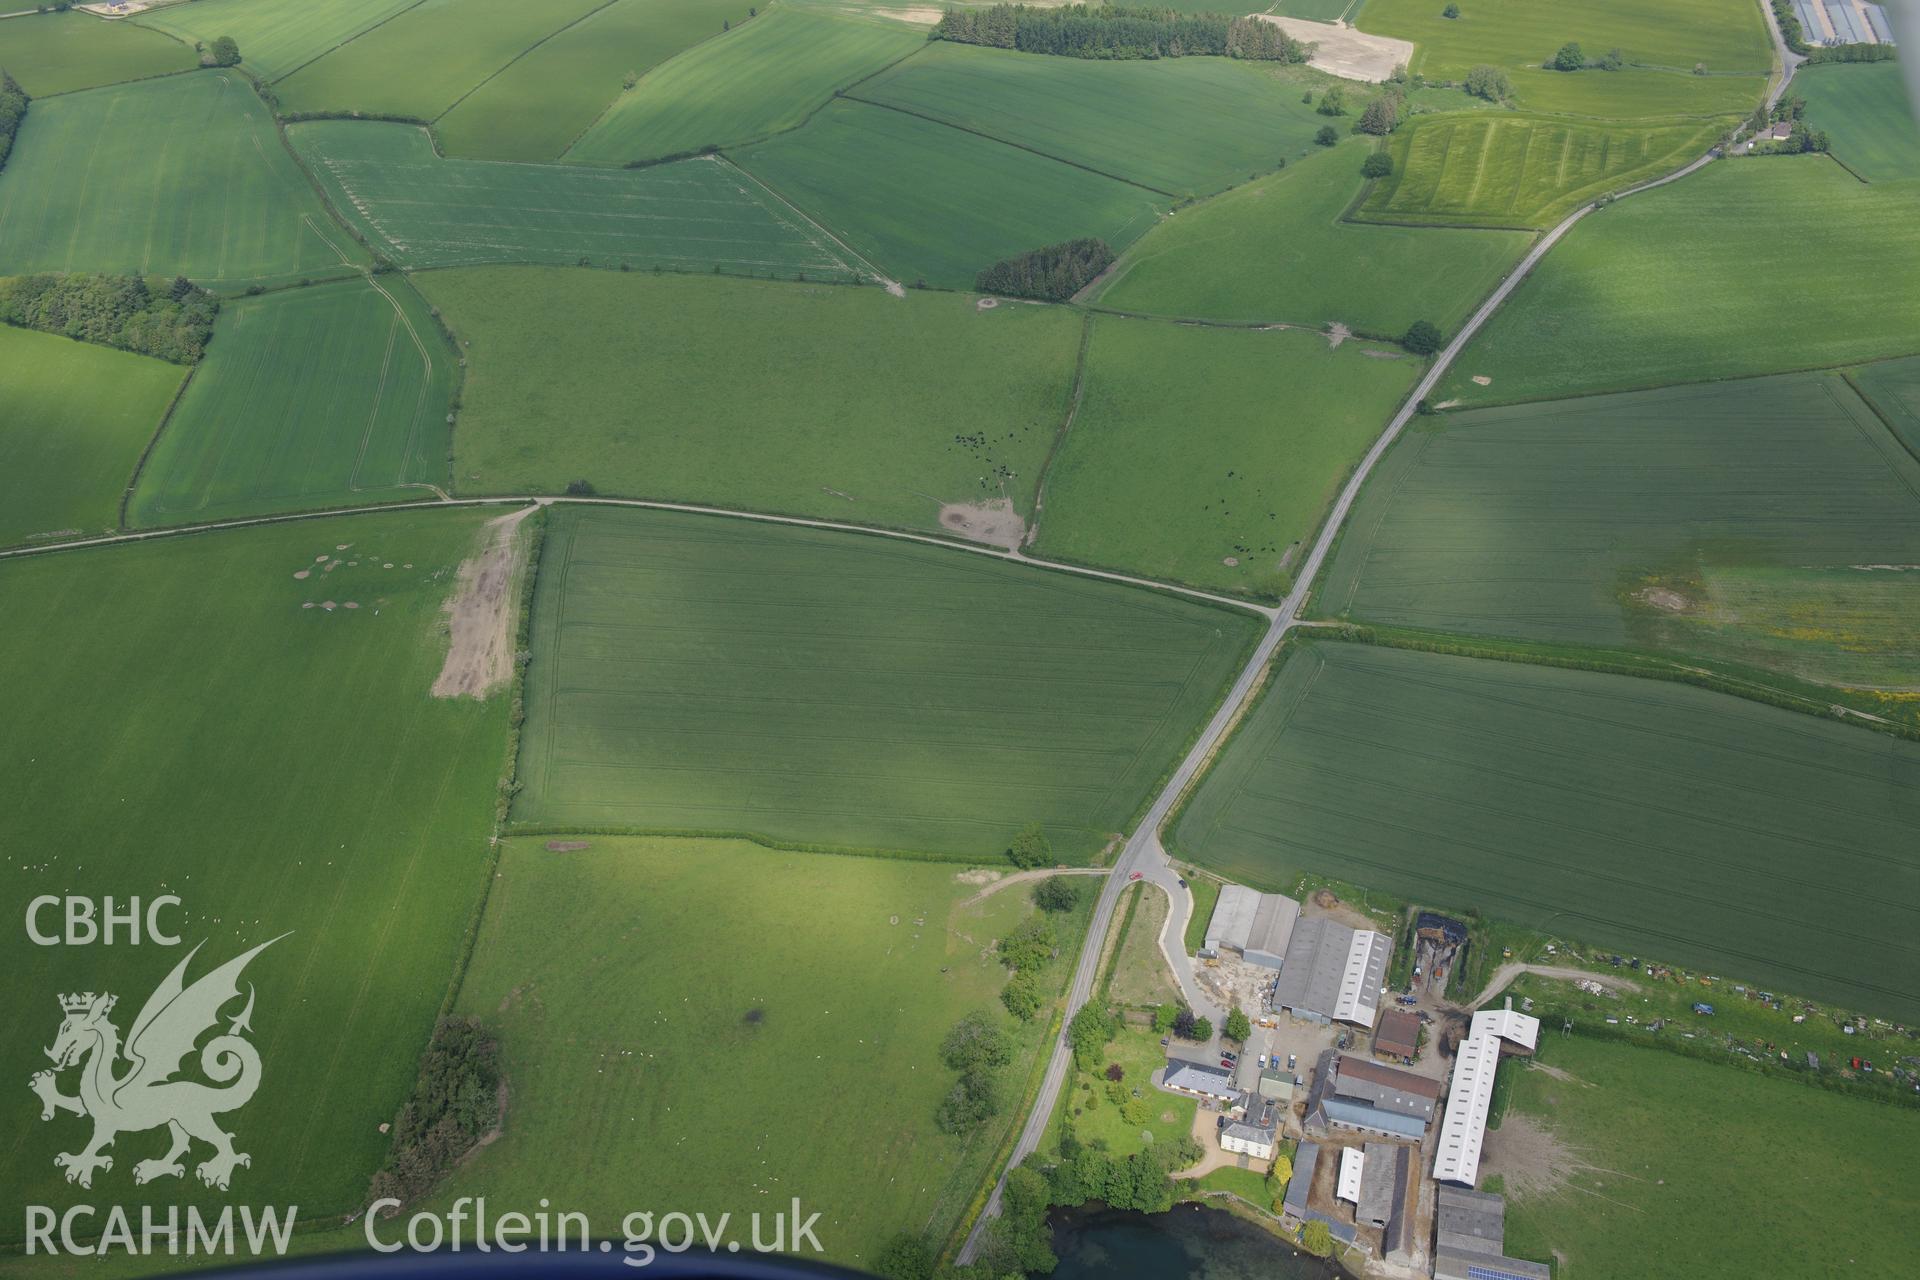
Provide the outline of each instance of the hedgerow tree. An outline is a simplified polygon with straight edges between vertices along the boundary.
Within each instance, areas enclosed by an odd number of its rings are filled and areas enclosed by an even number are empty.
[[[1585,67],[1586,60],[1578,42],[1568,42],[1559,49],[1550,64],[1551,68],[1562,71],[1579,71]]]
[[[1095,1002],[1089,1001],[1071,1020],[1068,1027],[1068,1040],[1077,1064],[1085,1068],[1096,1062],[1117,1031],[1117,1021],[1110,1011]]]
[[[228,67],[236,65],[241,61],[241,54],[236,41],[230,36],[216,37],[210,44],[208,51],[212,65],[220,67]]]
[[[1461,15],[1461,11],[1457,3],[1448,3],[1443,10],[1443,17],[1447,19],[1458,19]]]
[[[1044,1002],[1039,990],[1037,981],[1030,971],[1021,971],[1014,974],[1002,992],[1002,1002],[1011,1014],[1023,1022],[1031,1021],[1038,1013]]]
[[[1051,858],[1050,844],[1039,823],[1032,823],[1020,831],[1014,838],[1007,851],[1008,858],[1017,868],[1028,869],[1038,867],[1048,862]]]
[[[1401,345],[1407,350],[1417,355],[1427,356],[1438,352],[1444,344],[1444,338],[1439,328],[1427,320],[1419,320],[1412,324],[1401,339]]]
[[[881,1251],[874,1264],[876,1274],[891,1280],[931,1280],[937,1260],[932,1247],[920,1236],[913,1234],[899,1235]]]
[[[1504,102],[1511,92],[1510,80],[1503,69],[1490,65],[1483,64],[1471,68],[1464,81],[1464,87],[1469,94],[1494,102]]]
[[[1332,1252],[1332,1242],[1330,1230],[1325,1222],[1319,1219],[1311,1219],[1304,1224],[1300,1234],[1300,1242],[1303,1249],[1317,1257],[1326,1257]]]
[[[1321,126],[1316,134],[1314,140],[1318,145],[1328,147],[1335,146],[1340,139],[1337,130],[1331,125]]]
[[[1390,175],[1392,171],[1392,160],[1383,152],[1375,152],[1368,155],[1361,165],[1361,172],[1365,178],[1376,179]]]
[[[1398,91],[1382,93],[1367,104],[1356,126],[1357,131],[1383,137],[1397,127],[1402,100]]]
[[[1322,94],[1316,109],[1319,114],[1330,116],[1340,116],[1346,113],[1344,88],[1337,84],[1327,88]]]
[[[1182,1009],[1176,1003],[1166,1003],[1155,1007],[1153,1015],[1153,1030],[1158,1034],[1165,1034],[1173,1031]]]
[[[1080,898],[1080,888],[1070,877],[1054,876],[1043,881],[1036,887],[1033,896],[1036,905],[1043,911],[1054,913],[1069,912],[1077,906]]]

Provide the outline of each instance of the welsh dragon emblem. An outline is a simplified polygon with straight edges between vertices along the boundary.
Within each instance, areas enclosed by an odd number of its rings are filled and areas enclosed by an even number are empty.
[[[244,1105],[256,1092],[262,1071],[258,1052],[242,1034],[249,1032],[255,995],[249,983],[245,1007],[199,1050],[199,1069],[214,1085],[176,1077],[203,1034],[221,1022],[221,1010],[240,995],[238,979],[245,966],[278,937],[241,955],[186,986],[183,976],[200,946],[196,945],[150,996],[134,1020],[123,1045],[117,1027],[108,1019],[118,1000],[113,994],[91,992],[61,996],[63,1021],[53,1046],[45,1051],[55,1067],[35,1073],[29,1084],[42,1101],[42,1121],[64,1111],[93,1119],[93,1137],[81,1151],[54,1156],[69,1182],[90,1188],[95,1170],[112,1170],[113,1159],[104,1153],[120,1133],[167,1127],[172,1143],[164,1155],[134,1164],[134,1181],[141,1185],[161,1177],[184,1177],[183,1159],[196,1139],[213,1147],[213,1154],[195,1169],[202,1183],[226,1191],[235,1167],[250,1165],[250,1156],[234,1149],[232,1137],[214,1118]],[[78,1065],[78,1094],[59,1093],[57,1073]]]

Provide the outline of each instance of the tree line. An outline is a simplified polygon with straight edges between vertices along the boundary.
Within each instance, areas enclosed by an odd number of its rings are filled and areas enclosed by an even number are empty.
[[[211,337],[220,302],[215,296],[180,276],[157,292],[140,276],[47,273],[0,279],[0,322],[150,355],[182,365],[199,362]]]
[[[30,99],[10,74],[0,69],[0,169],[4,168],[19,127],[25,117]]]
[[[979,292],[1064,302],[1093,280],[1113,262],[1115,255],[1105,242],[1097,238],[1082,238],[1030,251],[1001,261],[978,273],[975,286]]]
[[[368,1192],[368,1204],[388,1198],[407,1203],[427,1193],[452,1166],[501,1121],[497,1043],[477,1020],[470,1018],[445,1018],[437,1024],[422,1059],[413,1091],[394,1125],[392,1146],[383,1168],[372,1177]]]
[[[1139,59],[1207,55],[1292,63],[1306,63],[1314,47],[1291,38],[1275,24],[1224,13],[1182,13],[1171,9],[1079,4],[1055,8],[1033,8],[1023,4],[1000,4],[981,10],[946,9],[930,38],[1039,54],[1096,59]]]

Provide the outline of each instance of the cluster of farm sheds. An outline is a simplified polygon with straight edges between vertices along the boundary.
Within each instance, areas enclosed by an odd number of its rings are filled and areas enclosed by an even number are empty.
[[[1793,7],[1809,43],[1820,45],[1871,43],[1893,44],[1895,40],[1883,5],[1862,0],[1793,0]]]
[[[1422,1018],[1404,1007],[1382,1008],[1394,940],[1383,932],[1350,926],[1327,914],[1304,917],[1294,899],[1228,884],[1223,889],[1206,931],[1203,959],[1235,952],[1248,964],[1275,971],[1261,1022],[1341,1032],[1338,1046],[1319,1051],[1308,1082],[1276,1053],[1255,1056],[1252,1043],[1234,1067],[1170,1058],[1161,1083],[1221,1109],[1220,1147],[1253,1159],[1270,1160],[1278,1152],[1284,1126],[1301,1132],[1281,1212],[1288,1223],[1324,1222],[1335,1239],[1371,1254],[1387,1267],[1448,1280],[1548,1280],[1549,1267],[1504,1254],[1504,1198],[1476,1190],[1498,1063],[1503,1056],[1536,1051],[1540,1020],[1511,1006],[1474,1012],[1455,1048],[1449,1079],[1405,1069],[1420,1052]],[[1423,963],[1456,956],[1468,933],[1458,922],[1427,913],[1413,934]],[[1373,1054],[1341,1051],[1357,1036],[1371,1039]]]

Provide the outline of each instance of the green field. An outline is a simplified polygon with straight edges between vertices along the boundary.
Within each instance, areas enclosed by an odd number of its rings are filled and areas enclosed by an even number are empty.
[[[37,98],[124,81],[188,70],[198,65],[192,49],[175,40],[124,22],[104,22],[87,15],[69,11],[0,21],[0,69],[10,73],[28,94]]]
[[[1126,569],[1145,576],[1270,598],[1285,594],[1295,566],[1350,469],[1378,434],[1425,365],[1399,351],[1350,340],[1333,349],[1319,332],[1207,328],[1102,316],[1095,322],[1079,411],[1048,477],[1036,551],[1053,557]]]
[[[670,268],[674,270],[845,279],[854,273],[844,248],[722,159],[702,158],[635,171],[604,171],[575,166],[438,159],[426,131],[409,125],[321,120],[293,126],[287,135],[334,202],[360,232],[396,262],[412,268],[515,262]]]
[[[1142,1007],[1183,1000],[1159,944],[1168,919],[1168,895],[1153,884],[1142,884],[1123,890],[1123,902],[1114,915],[1118,939],[1108,957],[1100,994],[1117,1004]],[[1083,882],[1083,895],[1099,891],[1096,882]]]
[[[1920,1114],[1666,1053],[1578,1035],[1568,1038],[1543,1036],[1539,1067],[1517,1073],[1507,1120],[1489,1135],[1482,1172],[1502,1177],[1507,1196],[1506,1247],[1519,1257],[1558,1260],[1555,1276],[1575,1280],[1631,1275],[1649,1280],[1744,1280],[1752,1276],[1836,1274],[1896,1278],[1911,1269],[1903,1235],[1887,1225],[1920,1215]],[[1503,1159],[1502,1135],[1509,1130],[1551,1135],[1542,1156],[1565,1163],[1548,1170],[1541,1160]],[[1781,1147],[1786,1134],[1818,1135],[1793,1145],[1790,1158]],[[1753,1230],[1762,1221],[1778,1222],[1784,1230]]]
[[[414,290],[396,277],[386,284],[357,280],[233,301],[223,309],[212,343],[143,471],[129,515],[135,525],[172,524],[285,510],[431,497],[430,485],[447,483],[448,403],[455,382],[454,355]]]
[[[890,21],[854,20],[784,5],[716,40],[710,41],[644,76],[634,90],[624,93],[566,153],[567,160],[612,165],[752,141],[801,124],[839,91],[927,44],[923,30]]]
[[[59,336],[0,325],[0,470],[0,546],[57,534],[101,533],[118,527],[120,501],[139,459],[187,370],[180,366]]]
[[[590,850],[554,855],[535,840],[508,843],[460,1006],[498,1027],[513,1098],[505,1137],[464,1166],[438,1200],[483,1194],[490,1205],[534,1211],[541,1196],[581,1211],[617,1241],[620,1218],[637,1207],[674,1205],[715,1216],[731,1210],[745,1239],[747,1213],[785,1208],[793,1195],[822,1216],[815,1230],[829,1260],[869,1267],[879,1249],[902,1230],[926,1230],[936,1241],[952,1228],[1019,1118],[1014,1104],[1044,1036],[1044,1021],[1014,1031],[1017,1056],[1002,1072],[1004,1111],[967,1139],[941,1133],[933,1116],[956,1077],[940,1062],[939,1043],[953,1023],[973,1009],[998,1009],[1007,971],[985,947],[1033,911],[1028,895],[1010,889],[969,908],[954,866],[771,851],[738,841],[593,840]],[[753,940],[738,956],[716,951],[715,926]],[[1063,986],[1068,964],[1054,963],[1048,988]],[[1060,929],[1069,953],[1079,937],[1069,924]],[[852,1087],[856,1077],[885,1083],[871,1090]]]
[[[271,117],[240,75],[209,71],[35,102],[0,179],[0,275],[48,271],[94,271],[149,275],[185,274],[206,287],[225,289],[346,273],[365,256],[330,218],[298,166],[281,145]]]
[[[1524,253],[1531,237],[1523,232],[1451,229],[1441,230],[1352,224],[1341,220],[1363,185],[1358,169],[1369,144],[1357,140],[1181,212],[1139,240],[1094,297],[1099,306],[1151,314],[1246,322],[1283,321],[1314,325],[1338,321],[1365,332],[1398,335],[1416,319],[1428,318],[1451,331]]]
[[[1920,602],[1900,566],[1920,563],[1920,462],[1904,450],[1838,374],[1804,374],[1507,407],[1447,416],[1442,426],[1404,436],[1369,480],[1323,583],[1318,606],[1330,615],[1384,624],[1569,644],[1641,647],[1779,672],[1810,682],[1891,690],[1920,684]]]
[[[1474,65],[1491,64],[1509,71],[1519,105],[1529,109],[1621,118],[1684,114],[1716,114],[1749,110],[1760,97],[1760,77],[1772,67],[1773,55],[1762,9],[1748,0],[1610,0],[1604,5],[1572,6],[1529,0],[1475,0],[1461,4],[1457,20],[1444,17],[1444,5],[1425,0],[1366,0],[1356,24],[1368,32],[1414,40],[1419,47],[1410,69],[1432,79],[1461,80]],[[1568,41],[1579,43],[1590,60],[1618,47],[1630,67],[1621,71],[1554,72],[1540,69]],[[1711,76],[1692,75],[1696,63],[1704,63]],[[1753,73],[1747,77],[1723,75],[1729,72]]]
[[[692,46],[720,35],[723,21],[742,22],[751,7],[745,0],[616,0],[535,47],[479,87],[434,123],[436,135],[447,154],[509,160],[552,160],[595,124],[621,94],[624,76],[648,71]]]
[[[1920,900],[1912,826],[1920,816],[1920,744],[1676,683],[1350,644],[1309,642],[1295,649],[1173,829],[1181,853],[1245,883],[1288,889],[1302,872],[1337,875],[1387,893],[1481,912],[1522,925],[1851,1005],[1909,1023],[1920,1010],[1920,996],[1902,979],[1920,960],[1911,920]]]
[[[18,1032],[0,1052],[0,1068],[23,1087],[59,1026],[58,992],[111,991],[121,999],[115,1021],[124,1034],[147,996],[192,945],[207,940],[192,976],[287,931],[245,974],[258,990],[250,1026],[266,1071],[260,1093],[226,1122],[253,1163],[235,1173],[231,1194],[256,1204],[299,1204],[302,1222],[355,1210],[387,1146],[377,1127],[392,1118],[415,1079],[415,1057],[443,1000],[492,860],[487,840],[507,727],[507,699],[442,701],[428,693],[446,652],[441,607],[484,514],[456,510],[331,519],[0,562],[0,664],[16,676],[0,685],[1,869],[9,886],[0,1011]],[[165,1134],[123,1133],[90,1192],[66,1183],[52,1157],[83,1142],[84,1120],[64,1115],[44,1124],[24,1105],[0,1163],[20,1202],[62,1207],[110,1196],[125,1206],[228,1203],[192,1175],[135,1188],[131,1166],[165,1150]],[[29,899],[42,893],[147,898],[172,891],[183,903],[163,917],[185,945],[35,947],[21,926]],[[8,1244],[21,1240],[18,1217],[0,1231]],[[358,609],[303,607],[326,599]]]
[[[1517,290],[1455,364],[1436,398],[1475,403],[1535,399],[1838,365],[1920,351],[1920,242],[1908,234],[1920,217],[1920,183],[1864,185],[1826,157],[1726,159],[1682,181],[1611,205],[1575,227]],[[1767,244],[1791,250],[1757,250],[1749,236],[1756,214],[1765,218]]]
[[[944,125],[869,104],[839,100],[819,112],[806,127],[739,151],[734,157],[745,168],[900,280],[956,289],[971,288],[979,271],[1002,259],[1072,238],[1100,237],[1118,252],[1153,225],[1166,206],[1164,198],[1137,187]]]
[[[235,38],[247,71],[272,82],[417,4],[420,0],[194,0],[147,11],[137,17],[137,25],[169,33],[189,45],[206,44],[223,35]]]
[[[1044,823],[1061,857],[1085,859],[1122,828],[1201,723],[1253,637],[1252,617],[1155,593],[889,539],[654,511],[557,511],[542,562],[515,819],[540,824],[762,835],[785,842],[995,857],[1025,823]]]
[[[455,444],[455,482],[466,493],[556,493],[583,479],[598,492],[769,511],[931,531],[940,528],[941,504],[1008,500],[1020,520],[1030,512],[1041,465],[1065,418],[1081,331],[1080,319],[1061,308],[1007,306],[981,311],[971,297],[913,292],[899,299],[878,289],[533,268],[493,268],[423,274],[417,280],[463,342],[469,364]]]
[[[1920,457],[1920,358],[1882,362],[1854,371],[1852,380],[1877,410],[1909,451]]]
[[[1251,63],[1215,56],[1120,62],[1050,57],[937,41],[920,54],[857,88],[854,96],[949,123],[1174,195],[1208,194],[1271,170],[1289,157],[1298,159],[1327,120],[1302,100],[1301,87]]]
[[[1390,147],[1395,172],[1373,186],[1357,215],[1377,221],[1548,228],[1580,204],[1667,173],[1704,154],[1722,132],[1722,122],[1666,124],[1601,124],[1507,112],[1419,118],[1398,133]]]
[[[1902,77],[1901,63],[1887,62],[1868,64],[1835,64],[1802,68],[1791,84],[1791,96],[1806,100],[1805,119],[1809,127],[1827,132],[1833,154],[1871,182],[1888,182],[1920,178],[1920,134]]]
[[[285,110],[292,112],[350,112],[400,116],[424,121],[434,119],[544,39],[609,2],[605,0],[426,0],[287,76],[275,86]]]

